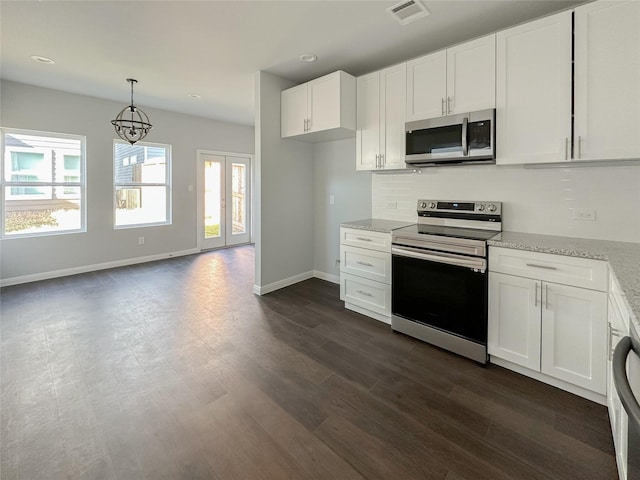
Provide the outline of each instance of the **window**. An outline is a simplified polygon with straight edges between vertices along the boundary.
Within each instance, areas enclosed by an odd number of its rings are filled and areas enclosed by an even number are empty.
[[[133,145],[115,140],[114,145],[115,228],[168,224],[171,223],[170,157],[171,149],[169,145],[164,145],[137,143]]]
[[[85,140],[83,136],[3,129],[2,134],[2,176],[0,194],[2,198],[2,236],[6,238],[77,232],[85,231]]]

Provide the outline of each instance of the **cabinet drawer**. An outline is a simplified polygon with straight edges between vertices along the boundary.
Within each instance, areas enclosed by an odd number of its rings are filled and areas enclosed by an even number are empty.
[[[387,316],[391,316],[391,286],[387,284],[382,283],[345,273],[340,275],[341,288],[340,297],[344,301],[377,313]]]
[[[341,259],[340,268],[341,272],[347,273],[388,284],[391,284],[391,256],[389,253],[343,245],[340,249],[341,251]]]
[[[341,245],[347,245],[385,252],[391,252],[391,234],[357,229],[348,228],[342,227],[340,230]]]
[[[540,253],[499,247],[489,247],[489,271],[514,275],[562,284],[602,291],[607,291],[608,277],[608,262],[553,254]]]

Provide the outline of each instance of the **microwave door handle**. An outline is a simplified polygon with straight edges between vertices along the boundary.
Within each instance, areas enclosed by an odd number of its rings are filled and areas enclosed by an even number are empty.
[[[468,156],[469,152],[468,145],[468,118],[464,116],[462,124],[462,144],[463,156]]]

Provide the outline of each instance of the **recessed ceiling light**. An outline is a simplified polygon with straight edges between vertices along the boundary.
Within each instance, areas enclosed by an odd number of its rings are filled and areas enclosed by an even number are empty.
[[[190,97],[194,99],[200,99],[201,97],[201,95],[196,93],[190,93],[189,96]]]
[[[309,63],[315,62],[317,60],[317,56],[314,54],[306,53],[308,54],[303,54],[299,56],[299,60],[302,62]]]
[[[39,63],[48,64],[54,64],[55,62],[53,59],[46,57],[38,55],[32,55],[30,58],[35,61]]]

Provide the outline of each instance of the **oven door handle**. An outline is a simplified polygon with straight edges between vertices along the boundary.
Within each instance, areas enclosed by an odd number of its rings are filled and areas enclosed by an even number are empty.
[[[486,260],[482,258],[468,258],[455,255],[431,252],[427,253],[423,250],[404,247],[392,247],[391,253],[396,255],[447,264],[480,270],[483,274],[486,269]]]

